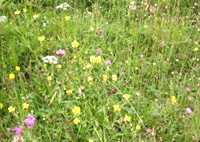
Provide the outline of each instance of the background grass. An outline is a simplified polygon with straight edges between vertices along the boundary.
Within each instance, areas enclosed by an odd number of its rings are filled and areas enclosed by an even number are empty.
[[[173,141],[180,142],[199,141],[200,128],[199,123],[200,113],[199,72],[199,0],[154,0],[147,2],[156,8],[156,12],[152,13],[146,8],[145,1],[136,1],[138,7],[133,13],[129,8],[130,1],[126,0],[120,1],[114,0],[108,1],[102,0],[70,1],[66,1],[71,6],[65,11],[54,8],[65,1],[29,1],[10,0],[1,2],[0,13],[8,18],[8,23],[0,23],[0,43],[1,65],[0,101],[3,105],[0,116],[0,131],[3,136],[2,141],[9,141],[13,140],[13,134],[7,133],[7,128],[23,125],[23,121],[28,114],[33,114],[36,118],[34,129],[23,128],[23,138],[27,141],[73,141],[82,142],[90,140],[106,142],[117,141]],[[61,48],[65,50],[67,54],[57,59],[62,68],[58,69],[56,65],[50,64],[44,65],[41,58],[48,55],[56,56],[55,51]],[[86,68],[92,55],[98,56],[97,51],[100,47],[103,51],[101,64],[91,63],[92,68]],[[75,118],[72,112],[73,106],[78,106],[82,109],[79,117],[81,121],[77,126],[72,122]],[[76,40],[80,43],[79,48],[73,48],[70,43]],[[27,9],[27,13],[13,14],[17,9],[22,11],[23,7]],[[121,111],[116,113],[113,109],[113,105],[120,105]],[[130,122],[122,122],[126,114],[132,117]],[[7,112],[9,106],[13,106],[17,109],[12,113]],[[185,111],[189,106],[194,112],[188,116]],[[147,136],[146,131],[147,127],[153,130],[153,134]],[[24,110],[21,105],[26,102],[30,105],[28,109]],[[13,80],[9,79],[9,73],[14,73],[17,77]],[[109,68],[105,64],[105,60],[111,60],[112,64]],[[123,98],[123,94],[130,94],[129,102]],[[171,96],[176,96],[177,102],[172,105]],[[45,36],[45,40],[41,42],[37,41],[39,36]],[[115,73],[119,79],[115,82],[111,79]],[[71,96],[65,92],[69,89],[74,90]],[[109,79],[103,82],[103,75],[108,75]],[[160,41],[165,41],[166,46],[160,47]],[[99,38],[98,33],[101,28],[104,33]],[[90,75],[93,79],[93,83],[87,82]],[[37,19],[32,18],[35,13],[40,14]],[[72,18],[68,21],[64,20],[66,15]],[[20,66],[22,70],[16,71],[15,66]],[[46,80],[49,75],[53,77],[52,81]],[[84,92],[79,91],[81,86],[86,88]],[[38,75],[38,70],[43,70],[43,74]],[[141,130],[136,130],[137,125],[141,125]],[[186,87],[192,88],[189,92],[185,91]],[[46,27],[42,26],[46,22]],[[92,26],[95,30],[90,30]],[[143,54],[144,58],[139,57]]]

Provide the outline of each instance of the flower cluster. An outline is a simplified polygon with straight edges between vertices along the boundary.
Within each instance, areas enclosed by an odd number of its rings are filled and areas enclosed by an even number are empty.
[[[56,9],[60,9],[67,10],[68,6],[69,7],[71,6],[67,3],[62,3],[64,4],[61,4],[57,6],[56,5]]]
[[[57,58],[54,56],[45,56],[47,57],[43,57],[42,59],[44,63],[50,63],[57,64],[58,62],[58,58]]]

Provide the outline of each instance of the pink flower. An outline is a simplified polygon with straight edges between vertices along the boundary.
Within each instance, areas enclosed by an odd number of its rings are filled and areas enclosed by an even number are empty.
[[[157,12],[156,11],[157,9],[155,7],[151,6],[150,7],[149,9],[151,13]]]
[[[160,44],[161,47],[167,46],[166,45],[165,41],[161,41]]]
[[[13,128],[9,128],[8,127],[7,132],[12,133],[14,131]]]
[[[142,54],[141,53],[140,58],[144,58],[144,54]]]
[[[56,55],[61,56],[65,54],[65,50],[60,49],[56,51]]]
[[[26,124],[29,128],[33,128],[35,121],[35,117],[33,115],[29,115],[28,114],[27,119],[24,120],[24,124]]]
[[[83,92],[85,91],[85,87],[83,85],[81,88],[82,93]]]
[[[99,48],[97,52],[98,52],[98,55],[101,55],[102,53],[102,49]]]
[[[187,114],[191,114],[192,113],[192,109],[190,108],[186,108],[186,112]]]
[[[152,134],[152,131],[149,127],[146,131],[146,134]]]
[[[186,87],[185,90],[186,92],[190,92],[191,91],[190,87]]]
[[[18,136],[22,135],[23,131],[23,127],[21,126],[17,127],[14,128],[15,135],[19,135]]]
[[[98,36],[102,36],[103,30],[101,28],[98,33]]]
[[[107,60],[106,63],[107,66],[110,66],[111,64],[111,60]]]

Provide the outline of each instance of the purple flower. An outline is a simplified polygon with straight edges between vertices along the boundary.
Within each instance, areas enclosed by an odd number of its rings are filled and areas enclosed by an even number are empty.
[[[111,60],[107,60],[106,63],[107,66],[110,66],[111,64]]]
[[[152,134],[152,131],[149,127],[146,131],[146,134]]]
[[[9,128],[8,127],[7,132],[12,133],[14,131],[13,128]]]
[[[61,56],[65,54],[65,50],[60,49],[56,51],[56,55]]]
[[[15,135],[19,136],[22,135],[23,131],[23,127],[21,126],[17,127],[14,128]]]
[[[98,33],[98,36],[102,36],[103,30],[101,28]]]
[[[161,41],[160,44],[161,47],[167,46],[166,45],[165,41]]]
[[[186,108],[186,112],[187,114],[191,114],[192,113],[192,109],[190,108]]]
[[[29,128],[33,128],[35,121],[35,117],[32,115],[28,115],[26,119],[24,121],[24,125],[25,123],[28,127]]]
[[[102,49],[99,48],[98,51],[98,55],[101,55],[102,53]]]
[[[81,88],[82,93],[83,92],[85,91],[85,87],[83,85]]]

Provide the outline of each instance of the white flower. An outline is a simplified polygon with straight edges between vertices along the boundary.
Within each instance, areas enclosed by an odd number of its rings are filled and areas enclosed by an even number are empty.
[[[57,58],[54,56],[45,56],[47,57],[43,57],[42,59],[44,63],[50,63],[57,64],[58,62],[58,58]]]
[[[56,5],[56,9],[60,9],[67,10],[68,7],[70,7],[68,3],[65,3],[61,4],[57,6]]]
[[[0,16],[0,23],[6,23],[7,21],[7,17],[5,16]]]
[[[131,3],[130,1],[129,9],[135,11],[137,7],[136,4],[135,0],[134,2],[133,0]]]

